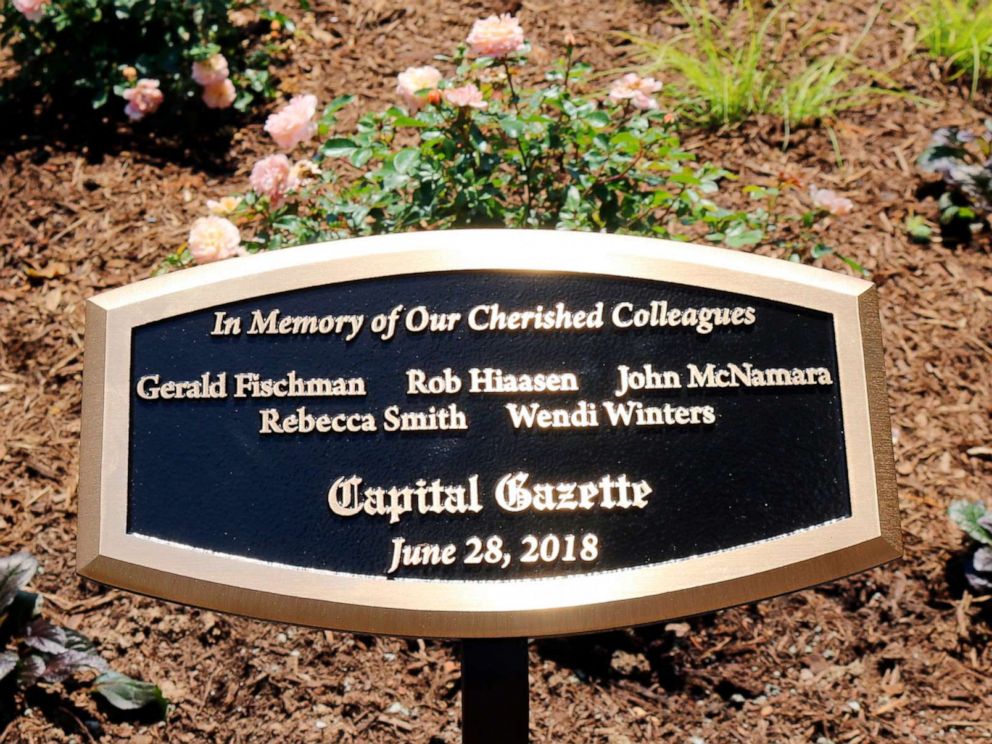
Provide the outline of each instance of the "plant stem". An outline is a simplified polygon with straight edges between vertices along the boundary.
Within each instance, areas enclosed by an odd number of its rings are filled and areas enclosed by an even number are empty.
[[[686,184],[682,184],[679,191],[669,204],[667,208],[659,218],[659,223],[662,223],[666,221],[673,208],[684,193],[687,187]],[[638,220],[647,215],[647,211],[638,216]]]
[[[524,222],[527,222],[531,218],[533,209],[532,198],[533,187],[532,182],[531,169],[532,163],[529,162],[527,154],[521,138],[514,138],[520,152],[525,174],[525,191],[526,213]],[[507,84],[511,95],[511,102],[516,113],[519,117],[520,112],[519,101],[513,82],[512,72],[508,60],[504,58],[502,61],[504,69],[506,73]]]
[[[519,116],[520,111],[519,108],[519,101],[513,82],[511,69],[507,60],[503,58],[503,66],[506,73],[507,82],[511,95],[511,102],[515,111]]]

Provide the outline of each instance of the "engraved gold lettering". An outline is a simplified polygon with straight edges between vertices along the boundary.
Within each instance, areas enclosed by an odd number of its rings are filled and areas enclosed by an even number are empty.
[[[557,392],[576,392],[579,388],[577,376],[573,373],[555,373],[517,374],[509,373],[497,368],[486,367],[469,369],[470,381],[469,392],[479,394],[530,393]]]
[[[680,377],[677,372],[669,370],[656,371],[652,364],[646,364],[639,370],[632,370],[626,365],[619,365],[617,368],[619,384],[613,394],[617,397],[621,397],[631,390],[649,390],[681,388],[681,382]]]
[[[413,566],[450,565],[456,562],[457,546],[453,544],[444,545],[429,543],[425,543],[414,545],[407,545],[405,538],[397,537],[392,540],[393,551],[390,566],[386,573],[391,574],[401,567]]]
[[[579,498],[577,504],[574,498],[576,483],[537,483],[529,485],[529,473],[522,472],[505,474],[497,483],[494,496],[497,504],[505,511],[513,513],[527,511],[564,511],[601,509],[606,510],[627,510],[632,508],[643,509],[648,505],[648,498],[653,491],[650,485],[643,480],[632,483],[624,473],[618,476],[604,475],[598,480],[578,484]]]
[[[360,476],[340,477],[335,480],[328,491],[328,504],[334,514],[344,517],[355,516],[363,512],[367,515],[377,517],[389,517],[389,524],[395,524],[405,515],[415,511],[419,514],[456,514],[477,513],[483,510],[477,475],[471,475],[465,484],[444,484],[436,478],[429,485],[425,479],[418,479],[412,486],[368,487],[360,491],[363,481]]]
[[[576,407],[569,409],[545,409],[537,403],[532,403],[527,405],[512,403],[505,404],[514,428],[536,428],[540,429],[559,428],[590,428],[599,426],[598,410],[594,403],[580,400]]]
[[[620,403],[604,400],[601,405],[606,413],[606,419],[611,426],[654,426],[700,424],[713,424],[716,420],[716,413],[712,405],[683,407],[666,403],[662,406],[647,406],[639,401],[630,400]]]
[[[295,371],[291,370],[284,377],[276,379],[264,379],[257,373],[252,372],[238,373],[234,375],[235,389],[233,398],[300,397],[349,397],[366,395],[365,378],[300,378]]]
[[[388,432],[399,431],[435,431],[468,430],[468,420],[466,415],[456,404],[452,403],[446,407],[439,409],[432,405],[426,411],[402,411],[398,405],[388,406],[383,413],[383,429]]]
[[[374,415],[370,413],[311,414],[306,407],[298,407],[294,413],[284,416],[275,408],[259,410],[261,420],[259,434],[303,434],[315,432],[320,433],[369,433],[378,430]]]
[[[407,395],[428,395],[451,394],[459,392],[462,387],[462,379],[453,372],[451,368],[446,368],[438,375],[428,377],[427,373],[420,369],[411,369],[406,371],[407,383]]]
[[[730,364],[723,368],[711,363],[702,368],[694,364],[687,364],[689,381],[686,387],[691,388],[763,387],[770,386],[828,386],[834,384],[829,370],[823,367],[791,368],[756,368],[752,363]]]
[[[587,330],[603,328],[603,319],[604,303],[599,302],[590,310],[569,310],[563,302],[558,302],[551,309],[539,304],[532,309],[517,311],[504,311],[498,303],[475,306],[469,311],[468,318],[469,328],[476,331],[557,330]]]
[[[227,397],[227,373],[221,372],[214,377],[208,372],[204,372],[199,379],[184,381],[162,381],[158,374],[141,376],[136,385],[136,392],[139,397],[145,400],[205,399],[218,399]]]
[[[254,310],[251,314],[251,322],[247,334],[252,335],[342,335],[345,341],[352,341],[359,334],[364,322],[364,315],[283,316],[281,310],[277,308],[264,314],[262,310]]]
[[[424,306],[418,306],[409,310],[406,316],[405,326],[407,330],[413,333],[419,333],[424,331],[439,332],[450,332],[456,328],[461,318],[461,313],[432,313]]]
[[[667,300],[654,300],[646,307],[636,307],[630,302],[621,302],[615,305],[611,314],[611,321],[616,328],[633,328],[692,327],[700,334],[709,334],[715,327],[729,326],[752,325],[756,319],[756,313],[753,307],[736,307],[670,308]]]

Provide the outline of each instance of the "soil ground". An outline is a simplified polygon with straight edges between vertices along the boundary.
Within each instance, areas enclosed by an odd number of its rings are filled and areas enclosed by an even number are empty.
[[[970,102],[964,89],[939,82],[940,70],[916,52],[902,6],[886,4],[861,52],[873,69],[890,69],[899,85],[932,103],[886,97],[836,123],[837,149],[823,127],[798,132],[785,152],[777,124],[763,119],[728,132],[685,134],[696,154],[738,172],[744,182],[771,183],[781,174],[836,189],[854,198],[856,211],[830,227],[833,244],[869,268],[879,287],[906,554],[901,561],[825,586],[676,623],[591,636],[533,642],[529,648],[533,741],[604,742],[962,742],[992,739],[988,597],[973,597],[952,579],[963,536],[945,518],[950,500],[990,497],[992,426],[992,287],[988,246],[914,245],[900,227],[910,210],[934,215],[935,205],[916,194],[922,182],[912,163],[938,124],[979,125],[992,100],[987,90]],[[24,713],[0,731],[0,742],[126,741],[135,742],[455,742],[459,735],[458,644],[379,638],[290,627],[226,616],[107,589],[73,574],[84,300],[98,291],[143,278],[178,244],[208,199],[243,190],[253,159],[268,151],[259,113],[235,133],[227,153],[197,153],[177,159],[137,137],[102,143],[37,136],[46,126],[26,111],[0,153],[0,555],[26,548],[40,558],[45,571],[34,581],[55,620],[91,634],[119,670],[160,683],[176,706],[167,724],[109,716],[81,689],[30,694]],[[672,34],[674,15],[665,3],[576,0],[518,3],[360,0],[315,4],[302,17],[290,64],[281,73],[285,92],[314,92],[324,101],[344,92],[359,92],[363,104],[390,102],[395,73],[452,47],[481,14],[517,9],[538,54],[556,54],[567,30],[577,35],[584,57],[602,69],[621,64],[626,49],[612,31]],[[789,11],[793,25],[813,19],[833,44],[858,35],[871,10],[864,3],[807,1]],[[826,268],[847,271],[830,256]]]

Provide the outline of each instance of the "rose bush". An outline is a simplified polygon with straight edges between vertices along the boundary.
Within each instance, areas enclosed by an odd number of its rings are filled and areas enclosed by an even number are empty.
[[[347,95],[334,100],[318,115],[314,96],[298,96],[268,120],[265,129],[284,153],[263,158],[252,168],[249,192],[231,198],[223,215],[242,236],[241,249],[251,252],[339,238],[416,230],[493,226],[601,231],[680,239],[705,238],[734,247],[756,244],[785,223],[764,207],[746,211],[723,208],[713,200],[721,181],[733,175],[716,165],[699,161],[681,145],[673,115],[661,111],[656,96],[663,83],[628,73],[604,91],[590,81],[591,68],[575,59],[573,45],[567,42],[565,57],[539,76],[526,68],[528,47],[518,20],[505,14],[476,21],[464,43],[451,57],[437,57],[447,73],[433,66],[412,67],[399,74],[395,91],[401,105],[360,116],[355,130],[346,136],[332,134],[340,110],[354,99]],[[830,191],[821,192],[808,227],[824,216],[850,210],[851,203]],[[192,241],[168,258],[164,269],[233,254],[229,251],[194,253]],[[323,139],[311,157],[292,163],[286,155],[318,135]],[[522,80],[542,80],[525,88]]]
[[[0,102],[22,107],[29,100],[47,101],[64,107],[116,111],[133,121],[187,120],[208,113],[207,109],[247,109],[253,102],[276,95],[268,67],[281,52],[284,32],[293,25],[283,16],[247,0],[35,0],[0,0],[0,45],[8,47],[18,72],[0,87]],[[262,38],[233,22],[234,13],[256,18],[272,31]]]

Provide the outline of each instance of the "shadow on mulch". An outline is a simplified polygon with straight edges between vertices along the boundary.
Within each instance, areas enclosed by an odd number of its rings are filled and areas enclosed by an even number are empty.
[[[654,624],[626,630],[577,636],[538,639],[534,644],[538,655],[574,672],[579,676],[605,683],[628,680],[647,686],[656,683],[669,693],[684,690],[690,685],[683,663],[688,652],[676,634],[670,630],[665,630],[665,624]]]
[[[989,593],[978,590],[969,583],[968,574],[974,570],[972,562],[974,550],[965,549],[953,555],[945,562],[943,578],[946,584],[946,594],[955,600],[961,600],[966,592],[974,596]],[[977,617],[992,629],[992,603],[984,602],[979,605]],[[988,578],[988,574],[982,574],[982,578]]]
[[[44,164],[56,151],[79,153],[92,164],[99,164],[108,156],[114,156],[126,151],[157,162],[168,162],[206,172],[211,175],[229,175],[235,171],[236,164],[228,155],[234,134],[247,123],[249,116],[232,111],[218,112],[194,112],[182,119],[161,115],[145,121],[129,124],[115,112],[95,111],[85,102],[69,100],[55,102],[21,91],[11,97],[7,91],[0,91],[0,157],[28,150],[35,164]]]
[[[99,721],[93,719],[91,713],[75,704],[67,696],[35,687],[23,694],[23,706],[35,715],[39,715],[67,735],[83,735],[86,739],[100,738],[104,731]],[[0,692],[0,738],[7,727],[18,716],[24,714],[24,710],[20,710],[12,688],[6,684]]]
[[[99,739],[105,734],[102,722],[93,717],[93,713],[77,705],[70,699],[69,694],[80,686],[70,680],[65,683],[67,687],[66,693],[34,687],[23,693],[19,700],[11,682],[0,686],[0,741],[7,726],[28,709],[69,735],[82,735],[87,739]],[[107,723],[116,724],[126,723],[146,725],[154,724],[162,720],[159,710],[153,704],[131,712],[117,709],[98,696],[94,696],[101,719]]]

